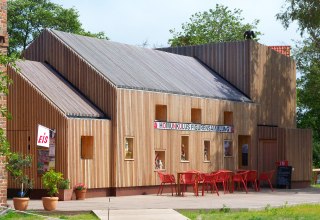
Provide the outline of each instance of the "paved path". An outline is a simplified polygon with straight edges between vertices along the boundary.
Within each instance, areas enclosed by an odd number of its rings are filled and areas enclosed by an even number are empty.
[[[296,189],[290,190],[285,189],[281,190],[277,189],[273,192],[265,188],[259,192],[251,191],[247,194],[243,192],[237,192],[224,195],[222,191],[219,196],[210,193],[203,196],[196,197],[192,193],[188,193],[183,197],[171,196],[171,194],[163,194],[162,196],[150,195],[125,196],[121,197],[107,197],[89,198],[85,200],[59,201],[57,211],[93,211],[102,219],[108,219],[108,209],[110,219],[177,219],[187,219],[173,210],[186,209],[220,209],[224,207],[235,209],[241,209],[256,210],[263,209],[269,206],[274,207],[280,207],[286,205],[294,205],[308,203],[320,203],[320,189],[314,188],[308,188],[304,189]],[[43,210],[43,208],[41,200],[31,200],[29,204],[28,210]],[[7,203],[12,204],[11,199]],[[140,215],[135,218],[132,217]]]

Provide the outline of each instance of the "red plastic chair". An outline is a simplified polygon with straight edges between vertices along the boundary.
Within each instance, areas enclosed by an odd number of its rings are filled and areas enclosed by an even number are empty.
[[[210,186],[211,188],[211,192],[215,191],[219,197],[218,187],[217,189],[216,180],[218,175],[216,174],[218,173],[209,173],[211,174],[205,173],[201,173],[199,179],[199,183],[202,183],[202,196],[204,196],[204,190],[205,188],[208,189],[207,187]]]
[[[176,189],[176,183],[174,175],[170,174],[163,173],[159,171],[156,173],[158,173],[161,183],[159,187],[157,195],[162,194],[163,188],[165,184],[169,184],[171,185],[172,197],[173,195],[173,184],[174,186],[175,192],[177,192]]]
[[[216,180],[216,184],[221,183],[222,186],[224,191],[224,194],[229,191],[229,184],[232,172],[230,171],[225,170],[221,170],[215,173],[217,174]]]
[[[189,171],[182,173],[180,176],[180,185],[183,185],[182,190],[182,195],[184,195],[185,190],[186,192],[187,185],[191,185],[193,186],[193,190],[196,196],[198,196],[198,189],[199,173],[195,171]]]
[[[244,189],[245,189],[246,193],[248,193],[247,186],[246,187],[247,176],[249,172],[250,171],[245,171],[243,172],[237,173],[233,175],[232,180],[233,184],[232,185],[232,191],[234,191],[235,185],[237,182],[238,188],[241,188],[241,183]]]
[[[275,170],[271,170],[271,171],[262,172],[259,177],[258,184],[259,192],[260,190],[260,185],[262,181],[267,181],[272,191],[274,191],[272,185],[271,181],[274,174]]]
[[[248,186],[248,184],[251,183],[252,188],[256,191],[258,191],[257,180],[257,171],[255,170],[249,170],[247,174],[246,183],[247,188]]]

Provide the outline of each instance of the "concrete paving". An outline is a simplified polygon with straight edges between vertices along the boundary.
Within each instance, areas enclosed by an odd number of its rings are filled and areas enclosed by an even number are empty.
[[[269,207],[277,207],[311,203],[320,203],[320,189],[316,188],[307,188],[303,189],[277,189],[273,192],[268,189],[263,189],[259,192],[255,192],[251,190],[247,195],[245,192],[237,192],[226,194],[220,191],[220,196],[205,192],[205,196],[194,196],[193,193],[186,193],[184,197],[171,196],[171,193],[159,196],[155,195],[141,195],[133,196],[88,198],[84,200],[59,201],[57,211],[93,211],[101,219],[111,219],[109,220],[127,219],[187,219],[174,210],[188,209],[186,210],[201,209],[220,209],[225,207],[232,209],[260,210]],[[30,200],[28,210],[43,210],[43,208],[41,200]],[[12,206],[12,199],[7,202]]]

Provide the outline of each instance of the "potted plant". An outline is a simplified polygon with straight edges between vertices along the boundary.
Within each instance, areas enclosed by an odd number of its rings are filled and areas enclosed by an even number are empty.
[[[59,201],[67,201],[72,199],[72,197],[73,189],[70,189],[70,183],[69,179],[64,179],[59,183],[58,187],[59,195],[58,193]]]
[[[79,200],[84,200],[86,196],[86,193],[87,189],[86,185],[82,183],[79,183],[75,185],[74,190],[75,188],[76,199]]]
[[[32,163],[32,157],[29,155],[24,155],[20,153],[9,153],[7,156],[7,161],[6,168],[11,175],[18,184],[20,184],[21,188],[19,192],[18,193],[18,197],[14,197],[13,200],[14,208],[17,210],[24,211],[27,209],[29,201],[29,197],[25,197],[29,189],[32,189],[33,185],[33,183],[26,173],[26,168],[27,168],[31,167]]]
[[[45,210],[50,211],[55,210],[57,206],[58,200],[59,198],[54,195],[58,194],[58,185],[63,179],[63,174],[59,172],[57,172],[52,169],[50,169],[50,170],[44,173],[42,177],[43,185],[44,188],[47,189],[49,197],[42,197],[42,199],[43,205]]]

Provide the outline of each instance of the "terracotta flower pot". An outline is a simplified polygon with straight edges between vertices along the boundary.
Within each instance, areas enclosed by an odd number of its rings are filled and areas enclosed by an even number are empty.
[[[47,211],[51,211],[56,209],[58,201],[59,198],[57,197],[42,197],[42,200],[44,208]]]
[[[13,200],[14,208],[17,210],[21,211],[25,211],[27,209],[28,205],[30,199],[27,197],[14,197]]]
[[[76,198],[78,200],[84,200],[86,196],[86,191],[88,190],[85,189],[83,190],[75,190]]]

